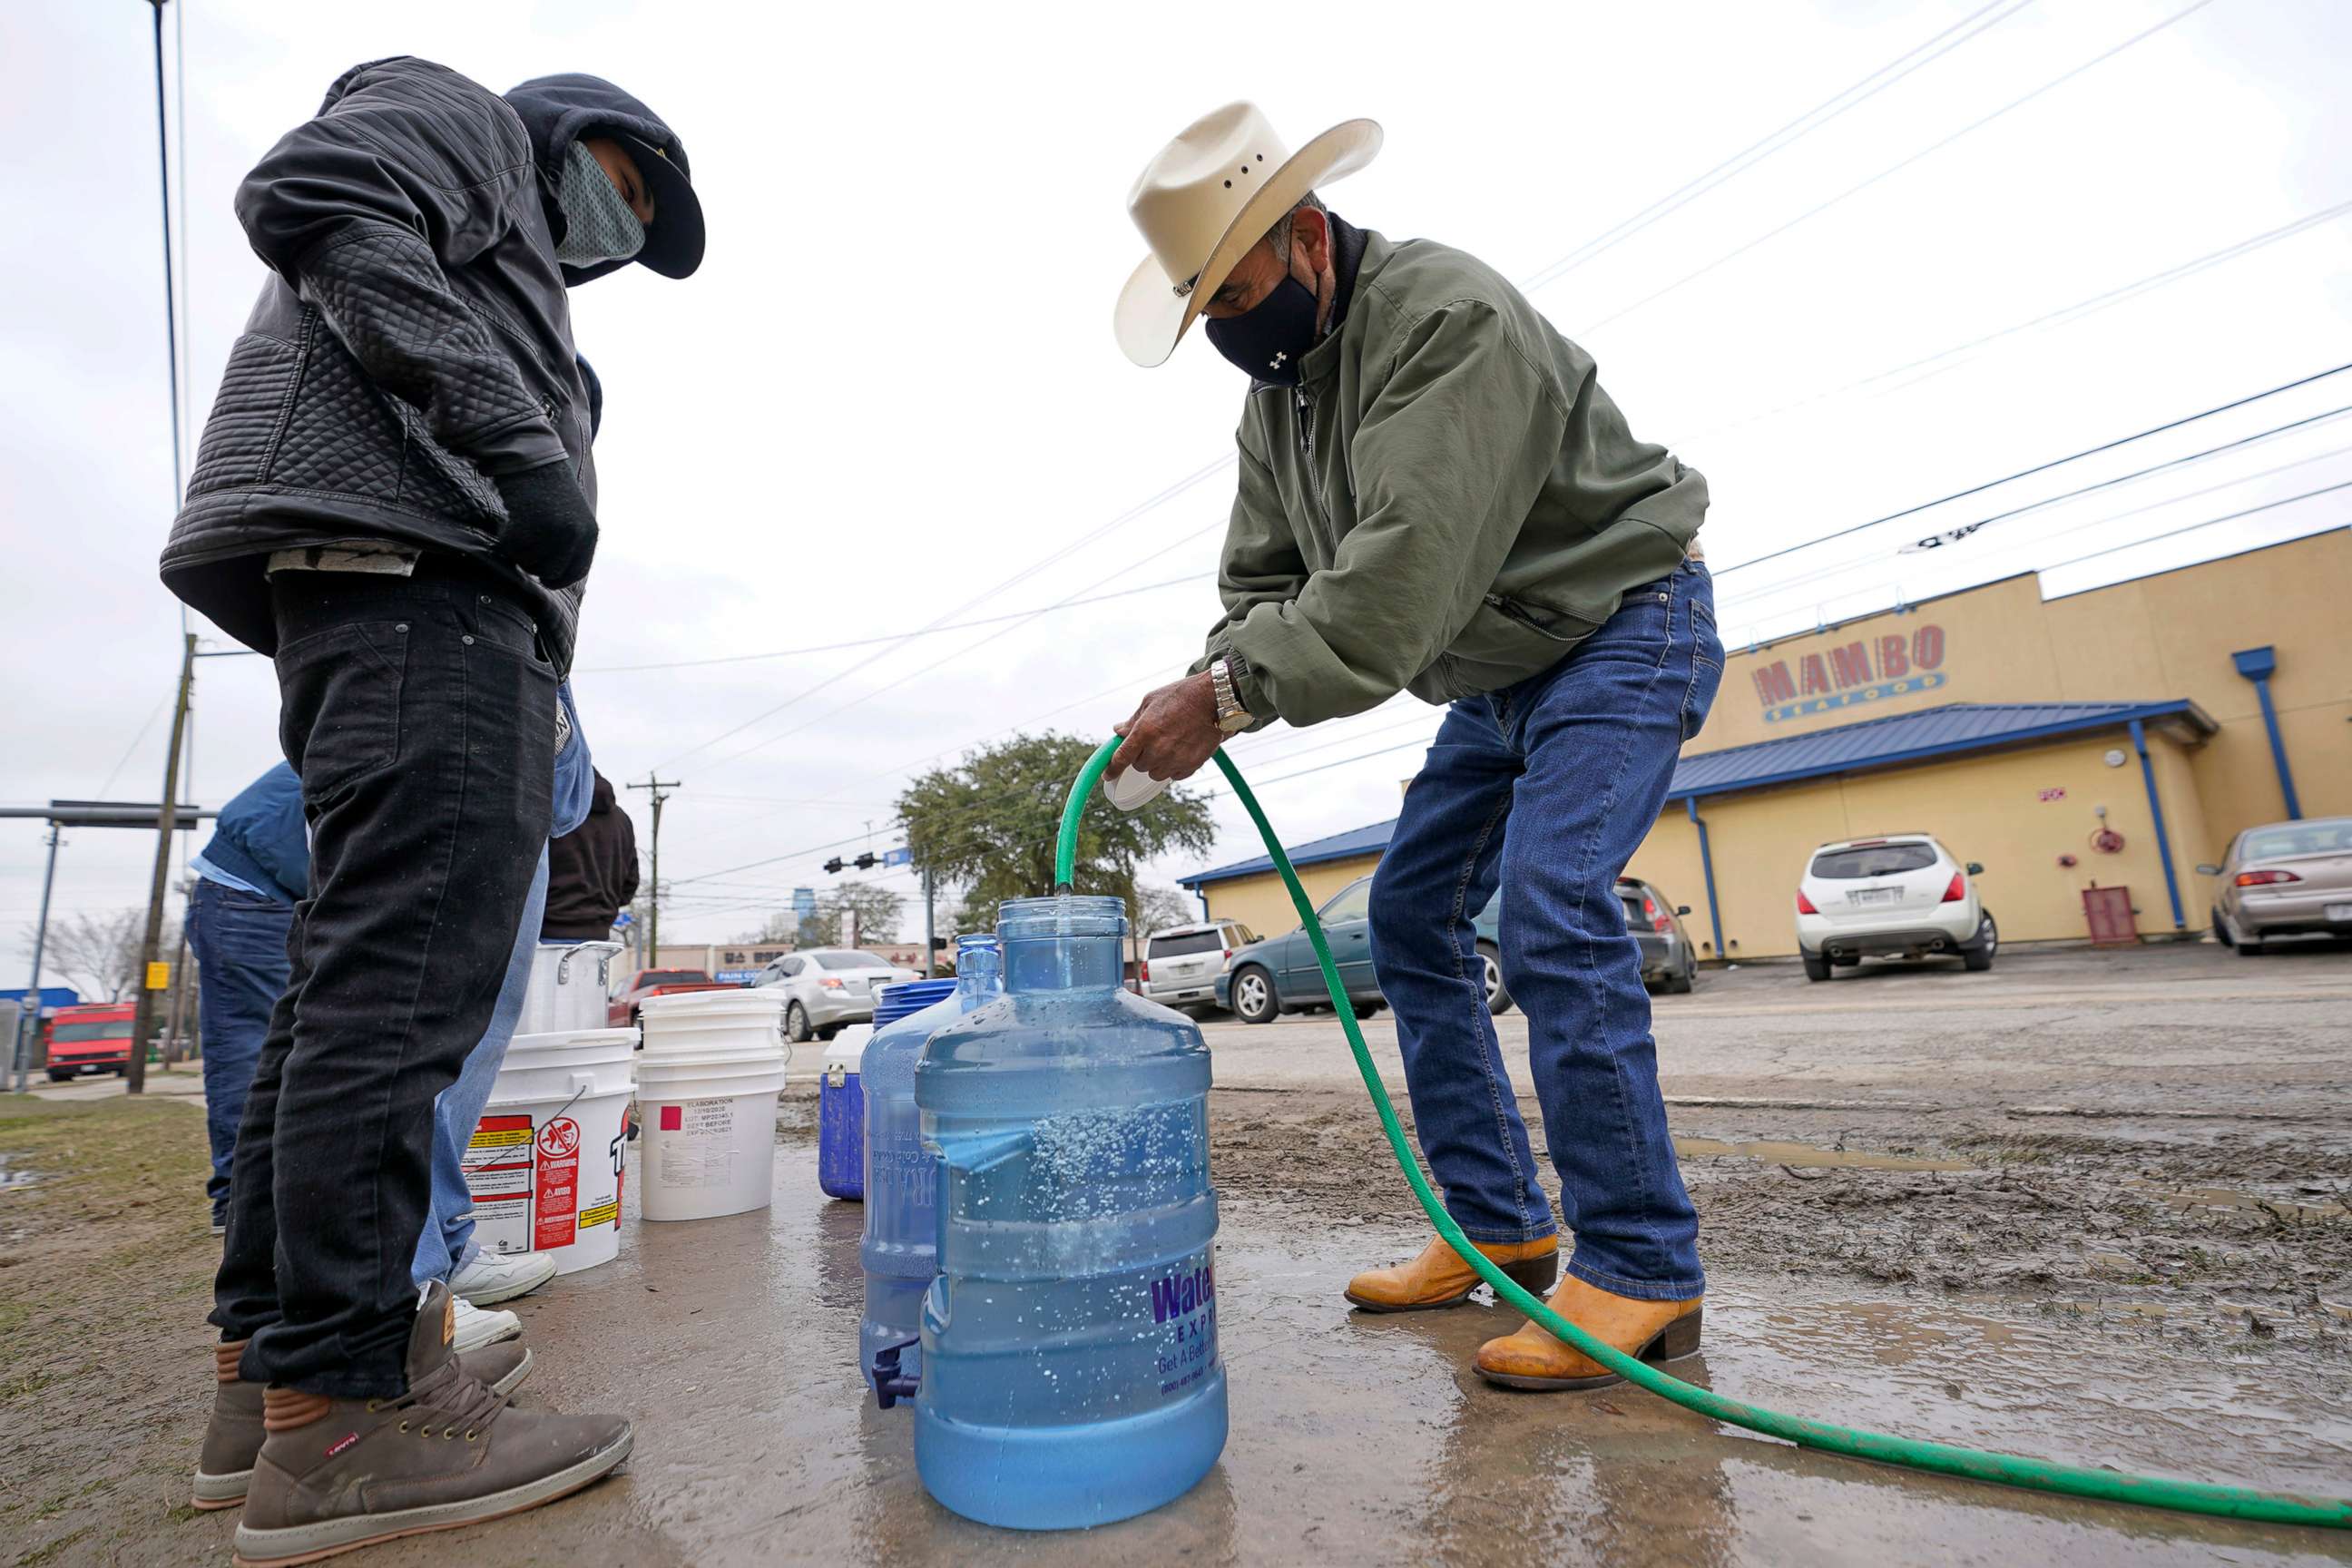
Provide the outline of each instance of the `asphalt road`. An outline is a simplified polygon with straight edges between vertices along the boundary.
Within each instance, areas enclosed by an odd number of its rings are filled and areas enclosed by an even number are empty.
[[[1694,994],[1653,999],[1662,1086],[1673,1103],[1727,1099],[1823,1110],[1855,1105],[2017,1110],[2051,1107],[2115,1116],[2337,1119],[2352,1092],[2352,944],[2313,945],[2244,960],[2211,943],[2104,951],[2079,948],[2004,952],[1992,972],[1972,975],[1956,964],[1867,964],[1815,984],[1791,962],[1702,973]],[[1219,1089],[1338,1088],[1358,1082],[1357,1070],[1336,1022],[1327,1010],[1253,1027],[1222,1016],[1204,1024]],[[1391,1089],[1404,1087],[1392,1016],[1385,1011],[1364,1024],[1367,1040]],[[1498,1022],[1507,1062],[1520,1095],[1529,1095],[1527,1016],[1515,1010]]]

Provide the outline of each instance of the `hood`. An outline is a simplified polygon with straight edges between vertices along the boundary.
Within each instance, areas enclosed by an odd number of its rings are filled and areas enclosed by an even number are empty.
[[[592,814],[601,814],[612,811],[615,805],[615,795],[613,785],[600,772],[593,773],[593,795],[591,810]]]
[[[656,201],[656,216],[644,250],[627,260],[606,261],[589,268],[560,267],[567,285],[576,285],[639,261],[667,276],[684,277],[700,262],[703,237],[702,215],[690,185],[690,166],[681,141],[664,121],[641,101],[605,79],[583,73],[567,73],[530,79],[503,94],[527,130],[539,172],[541,198],[553,233],[560,241],[565,223],[553,199],[556,181],[572,144],[584,136],[614,132],[650,145],[671,168],[672,178],[657,168],[645,171]]]

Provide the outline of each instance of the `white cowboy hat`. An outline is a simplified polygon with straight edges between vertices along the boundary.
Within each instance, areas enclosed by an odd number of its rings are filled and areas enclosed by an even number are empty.
[[[1357,171],[1372,160],[1381,145],[1382,129],[1370,119],[1351,120],[1327,131],[1291,153],[1255,105],[1241,100],[1218,109],[1185,129],[1153,158],[1130,189],[1127,210],[1150,248],[1119,293],[1113,325],[1120,347],[1136,364],[1150,368],[1164,362],[1234,267],[1298,200],[1315,188]]]

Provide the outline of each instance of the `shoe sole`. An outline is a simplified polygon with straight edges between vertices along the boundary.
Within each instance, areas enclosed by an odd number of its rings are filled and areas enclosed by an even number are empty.
[[[556,1278],[557,1270],[551,1260],[546,1267],[546,1272],[523,1283],[498,1288],[481,1292],[459,1291],[452,1285],[452,1293],[462,1297],[478,1307],[485,1307],[517,1299],[534,1291]]]
[[[239,1568],[289,1568],[396,1539],[498,1520],[556,1501],[601,1479],[627,1459],[635,1440],[632,1427],[608,1447],[560,1472],[478,1499],[272,1530],[256,1530],[241,1524],[236,1533],[233,1563]]]
[[[511,1324],[481,1337],[469,1339],[461,1335],[453,1342],[452,1348],[457,1353],[461,1354],[484,1349],[496,1344],[520,1338],[524,1331],[518,1319]]]
[[[1476,1279],[1469,1288],[1452,1297],[1440,1300],[1401,1303],[1381,1302],[1360,1297],[1351,1290],[1343,1292],[1344,1298],[1352,1305],[1367,1313],[1389,1314],[1446,1310],[1464,1305],[1485,1281]],[[1540,1295],[1556,1282],[1559,1261],[1556,1251],[1540,1258],[1499,1265],[1506,1276],[1525,1289]]]
[[[1700,1352],[1704,1306],[1668,1323],[1634,1352],[1636,1359],[1654,1366],[1688,1359]],[[1506,1388],[1538,1392],[1590,1391],[1618,1384],[1626,1380],[1615,1373],[1584,1378],[1549,1378],[1492,1372],[1481,1367],[1478,1373],[1488,1382]]]
[[[253,1471],[249,1468],[235,1473],[210,1474],[200,1470],[195,1475],[191,1506],[198,1511],[215,1511],[241,1506],[245,1500]]]
[[[217,1511],[244,1505],[253,1471],[249,1468],[236,1473],[210,1474],[199,1470],[195,1477],[191,1506],[198,1511]],[[520,1362],[503,1377],[488,1385],[492,1393],[502,1395],[510,1394],[526,1380],[533,1367],[534,1355],[527,1347]]]

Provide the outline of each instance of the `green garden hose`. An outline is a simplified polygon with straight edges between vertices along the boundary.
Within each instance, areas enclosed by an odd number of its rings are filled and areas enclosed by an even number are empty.
[[[1356,1022],[1318,921],[1278,838],[1238,769],[1221,750],[1213,758],[1260,833],[1313,946],[1329,994],[1395,1159],[1437,1233],[1504,1300],[1570,1346],[1635,1385],[1706,1416],[1805,1447],[1852,1457],[2051,1493],[2226,1518],[2309,1526],[2352,1528],[2352,1500],[2289,1494],[2087,1468],[1843,1427],[1747,1404],[1679,1380],[1592,1338],[1509,1279],[1471,1244],[1444,1208],[1408,1143]],[[1055,862],[1056,883],[1066,890],[1073,877],[1079,822],[1087,801],[1121,742],[1114,737],[1095,752],[1073,785],[1060,823]]]

